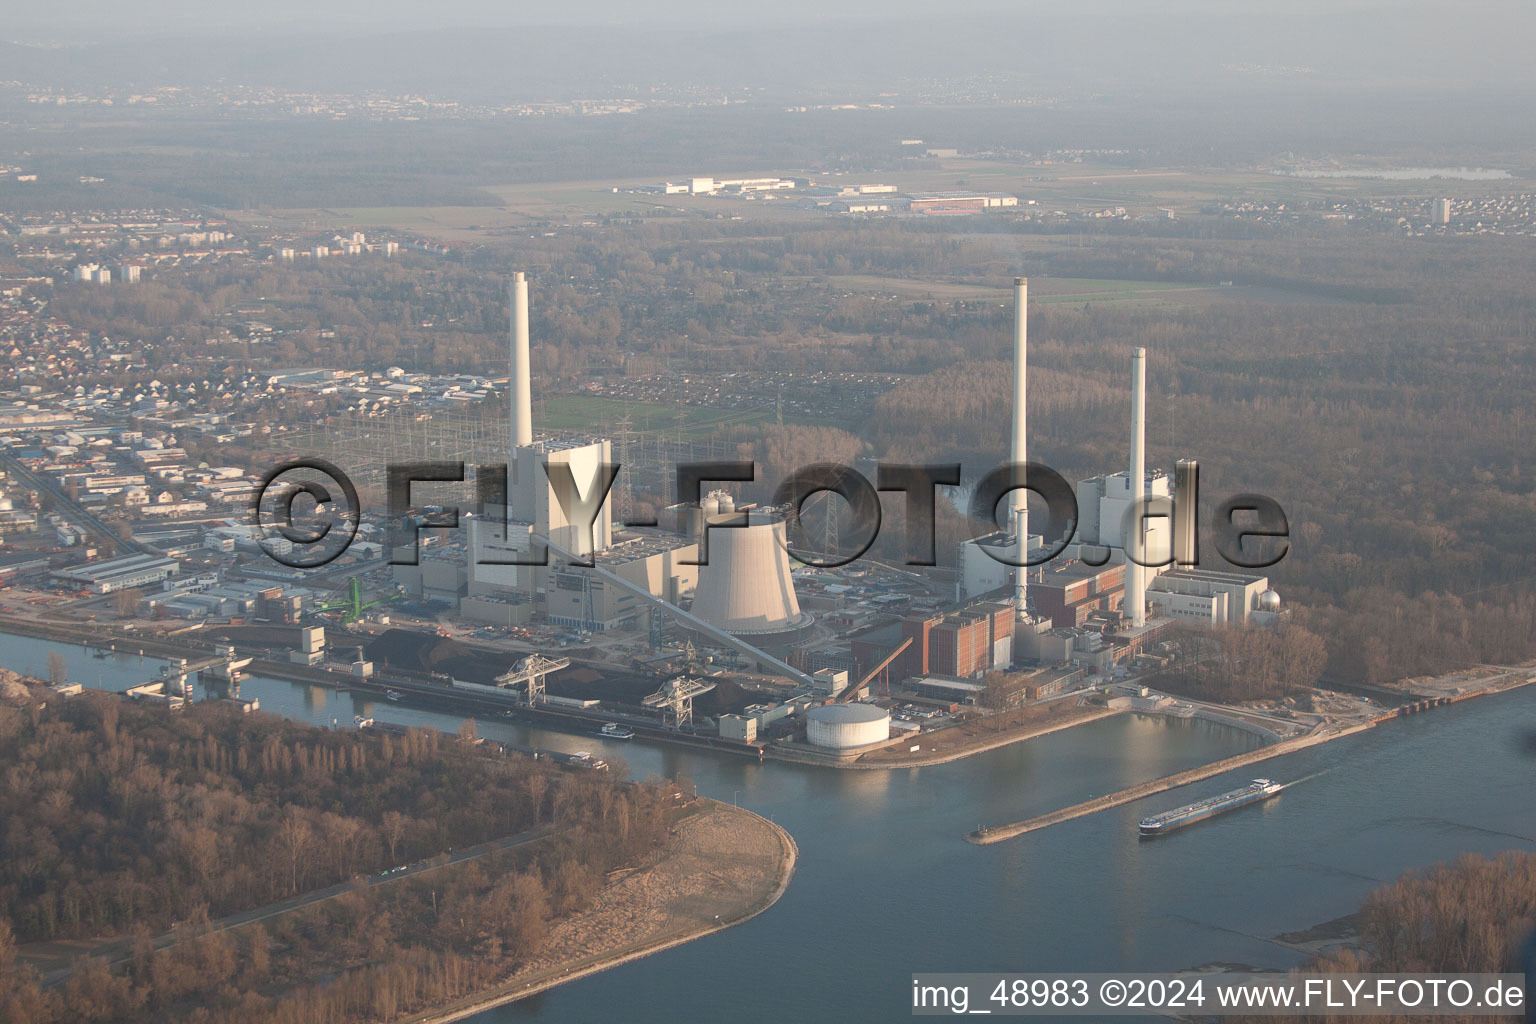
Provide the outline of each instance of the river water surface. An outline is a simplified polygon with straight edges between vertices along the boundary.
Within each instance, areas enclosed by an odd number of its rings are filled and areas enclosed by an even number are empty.
[[[684,776],[704,795],[741,804],[786,826],[801,850],[794,881],[778,905],[743,925],[479,1015],[475,1023],[620,1021],[636,1024],[708,1021],[881,1021],[907,1018],[912,972],[1170,970],[1217,962],[1284,968],[1304,958],[1268,939],[1352,912],[1366,892],[1407,870],[1473,852],[1536,848],[1536,765],[1519,751],[1515,733],[1536,723],[1536,687],[1440,709],[1187,787],[987,847],[967,845],[961,836],[975,826],[1016,820],[1249,749],[1256,738],[1214,723],[1122,714],[946,765],[895,771],[842,771],[779,763],[759,764],[725,754],[561,734],[495,720],[479,720],[481,736],[625,760],[633,775]],[[349,726],[355,714],[455,731],[462,719],[280,680],[249,678],[241,695],[259,697],[263,710],[323,725]],[[1135,835],[1139,818],[1239,784],[1257,773],[1299,784],[1274,800],[1150,842]],[[161,663],[129,656],[97,660],[82,648],[5,635],[5,666],[43,675],[49,650],[65,654],[72,681],[117,690],[153,677]]]

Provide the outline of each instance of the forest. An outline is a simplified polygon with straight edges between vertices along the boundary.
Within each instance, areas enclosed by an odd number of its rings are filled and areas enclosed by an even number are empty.
[[[241,715],[203,703],[175,716],[122,701],[117,695],[90,693],[71,701],[0,708],[0,816],[0,1020],[15,1024],[73,1021],[340,1021],[384,1018],[471,991],[511,972],[540,942],[549,924],[584,907],[612,869],[640,861],[663,838],[674,811],[670,787],[626,783],[599,773],[562,773],[476,742],[471,722],[455,738],[420,729],[399,736],[324,731],[263,714]],[[116,936],[130,943],[123,964],[105,955],[79,958],[64,983],[50,987],[15,955],[20,944],[63,939],[104,939]],[[210,921],[339,883],[350,885],[340,896],[252,924],[222,929]],[[445,851],[464,848],[550,825],[551,837],[446,866]],[[445,866],[384,883],[370,881],[398,865],[427,861]]]
[[[1370,893],[1356,916],[1359,937],[1348,947],[1316,956],[1302,970],[1306,973],[1343,973],[1422,974],[1523,972],[1522,950],[1536,926],[1536,854],[1511,851],[1492,857],[1471,854],[1424,871],[1412,871]],[[1240,1021],[1281,1020],[1320,1024],[1342,1024],[1359,1016],[1320,1014],[1279,1018],[1234,1018]],[[1504,1017],[1445,1015],[1433,1018],[1453,1024],[1524,1019],[1523,1013]],[[1418,1016],[1377,1016],[1372,1019],[1398,1024],[1425,1018]]]
[[[1283,700],[1308,694],[1325,667],[1327,652],[1322,638],[1292,621],[1271,627],[1243,624],[1209,628],[1180,624],[1170,638],[1176,657],[1173,667],[1157,675],[1150,683],[1157,689],[1206,700],[1228,703],[1260,699]]]

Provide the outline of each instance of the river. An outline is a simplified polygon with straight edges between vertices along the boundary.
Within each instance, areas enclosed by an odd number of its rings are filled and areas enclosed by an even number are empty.
[[[921,971],[1169,970],[1216,962],[1284,968],[1303,957],[1267,939],[1352,912],[1367,891],[1404,871],[1471,852],[1536,846],[1536,767],[1517,750],[1515,729],[1536,723],[1536,686],[1429,712],[1244,770],[985,848],[963,843],[962,833],[978,825],[1019,819],[1254,747],[1255,737],[1210,723],[1134,715],[1112,717],[950,764],[890,772],[829,770],[635,742],[610,742],[482,719],[480,735],[562,750],[586,749],[627,762],[633,774],[691,778],[702,794],[743,804],[788,828],[801,850],[795,879],[778,905],[746,924],[475,1017],[477,1024],[531,1021],[679,1021],[888,1020],[907,1017],[911,973]],[[462,719],[280,680],[249,678],[241,686],[267,710],[319,724],[349,723],[356,714],[454,731]],[[1259,773],[1299,784],[1274,800],[1150,842],[1138,840],[1134,824],[1145,814],[1228,788]],[[154,676],[160,663],[131,657],[96,659],[79,647],[6,636],[4,663],[18,670],[43,670],[50,650],[64,652],[73,680],[118,690]]]

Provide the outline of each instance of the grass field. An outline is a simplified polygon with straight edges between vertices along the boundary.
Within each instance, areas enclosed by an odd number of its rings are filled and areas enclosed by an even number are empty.
[[[1007,300],[1010,294],[1010,289],[968,284],[896,278],[871,275],[837,275],[824,278],[826,284],[833,288],[859,293],[875,292],[919,299],[950,300]]]
[[[365,231],[385,228],[442,241],[470,241],[484,238],[486,232],[507,230],[515,220],[498,206],[421,206],[417,207],[368,207],[277,210],[260,216],[260,220],[280,229],[321,232],[348,229]],[[257,219],[248,214],[230,212],[231,219]]]
[[[1035,278],[1030,281],[1030,294],[1032,301],[1048,304],[1081,304],[1104,302],[1128,302],[1135,303],[1175,301],[1192,293],[1211,291],[1215,288],[1167,282],[1074,278]]]
[[[1166,303],[1183,299],[1194,293],[1216,290],[1212,288],[1166,282],[1076,278],[1036,277],[1030,280],[1031,302],[1050,304],[1084,304],[1092,302]],[[933,282],[866,275],[829,276],[826,280],[831,287],[858,293],[894,294],[906,298],[946,301],[962,300],[1007,302],[1011,300],[1011,289],[959,283]]]
[[[768,409],[740,410],[698,408],[646,402],[634,402],[587,396],[560,396],[536,401],[534,414],[540,430],[555,432],[567,430],[611,435],[620,418],[627,412],[637,433],[659,432],[675,437],[679,429],[678,413],[682,413],[681,432],[685,439],[709,436],[722,427],[757,425],[773,421],[774,413]]]
[[[1165,208],[1182,217],[1198,216],[1214,202],[1240,200],[1294,203],[1376,197],[1437,195],[1448,186],[1432,181],[1391,181],[1363,178],[1311,179],[1274,174],[1266,170],[1184,170],[1070,163],[1040,164],[957,158],[940,161],[937,166],[899,169],[858,178],[895,185],[901,191],[970,190],[1014,194],[1037,211],[1074,213],[1123,206],[1132,217],[1154,216]],[[485,185],[481,189],[500,205],[469,206],[373,207],[280,210],[262,217],[285,227],[311,230],[386,227],[447,241],[485,241],[515,237],[535,223],[561,225],[609,215],[673,216],[683,218],[738,218],[770,225],[836,219],[836,214],[800,208],[792,192],[781,199],[740,200],[726,197],[638,195],[623,190],[640,183],[632,179]],[[1518,178],[1492,182],[1455,182],[1456,195],[1518,191],[1526,187]],[[827,184],[854,183],[854,177],[810,175]],[[784,167],[773,173],[808,175],[811,171]],[[228,211],[234,219],[244,218],[240,211]]]
[[[633,181],[608,180],[488,186],[485,190],[499,198],[508,212],[516,216],[543,219],[605,215],[653,211],[662,204],[651,201],[650,197],[621,192],[614,193],[613,189],[631,187],[640,183]]]

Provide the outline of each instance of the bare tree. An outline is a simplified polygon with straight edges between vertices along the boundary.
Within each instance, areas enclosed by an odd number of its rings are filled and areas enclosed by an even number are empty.
[[[4,975],[9,971],[14,959],[16,945],[13,932],[8,919],[0,916],[0,976]]]
[[[534,821],[536,825],[541,821],[543,799],[549,785],[548,777],[541,772],[535,772],[528,777],[528,787],[534,815]]]
[[[565,819],[567,810],[573,805],[575,793],[572,786],[563,784],[555,788],[551,803],[552,820],[558,822]]]
[[[47,660],[49,680],[52,685],[58,685],[67,681],[67,665],[64,657],[57,651],[50,651]]]
[[[384,813],[381,823],[385,840],[389,850],[389,858],[392,862],[396,860],[398,846],[406,831],[409,824],[409,819],[401,813],[392,810]]]
[[[280,847],[288,857],[290,869],[290,894],[298,892],[301,865],[307,865],[307,857],[313,842],[313,830],[298,808],[290,806],[289,811],[280,824],[277,835]]]
[[[322,818],[325,843],[333,859],[337,877],[346,878],[352,873],[354,865],[354,856],[362,824],[358,819],[327,813]]]
[[[137,615],[143,599],[142,591],[136,588],[131,588],[118,591],[113,595],[112,604],[115,613],[121,618],[130,618]]]
[[[513,881],[512,893],[513,912],[511,916],[513,934],[511,943],[516,950],[525,953],[535,949],[544,938],[547,931],[550,910],[548,894],[542,879],[536,871],[518,875]]]

